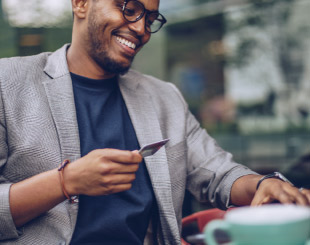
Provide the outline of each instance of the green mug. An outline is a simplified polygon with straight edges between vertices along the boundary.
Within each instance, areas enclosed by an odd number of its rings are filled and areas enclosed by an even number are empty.
[[[310,237],[310,208],[296,205],[272,204],[268,204],[256,207],[245,207],[237,208],[227,211],[223,220],[214,220],[208,223],[204,229],[205,240],[208,245],[216,245],[218,244],[215,238],[215,230],[221,230],[228,234],[232,243],[228,244],[239,245],[310,245],[310,241],[308,240]]]

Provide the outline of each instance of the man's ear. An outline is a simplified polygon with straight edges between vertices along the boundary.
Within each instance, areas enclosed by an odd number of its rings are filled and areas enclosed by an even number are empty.
[[[72,10],[75,16],[77,16],[79,18],[84,18],[86,17],[87,9],[88,11],[89,0],[72,0]]]

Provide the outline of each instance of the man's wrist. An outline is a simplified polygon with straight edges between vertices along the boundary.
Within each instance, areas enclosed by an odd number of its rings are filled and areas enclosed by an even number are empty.
[[[230,204],[232,205],[239,206],[250,205],[256,191],[256,186],[259,179],[263,177],[262,175],[254,174],[248,174],[250,175],[245,175],[237,179],[233,184],[231,191],[230,200]]]
[[[60,165],[58,169],[61,186],[63,193],[69,201],[71,203],[78,203],[78,196],[74,195],[72,195],[68,194],[67,188],[65,187],[64,174],[64,170],[66,166],[70,163],[70,160],[66,159]]]
[[[259,180],[257,183],[256,189],[257,191],[259,187],[262,182],[267,179],[273,178],[278,179],[284,182],[290,183],[293,187],[293,184],[282,174],[278,172],[275,172],[264,176],[260,179]]]

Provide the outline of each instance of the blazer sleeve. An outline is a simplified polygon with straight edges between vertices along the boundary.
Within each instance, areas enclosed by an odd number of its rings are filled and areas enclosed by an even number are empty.
[[[222,209],[226,209],[230,207],[230,195],[232,186],[235,181],[242,176],[256,173],[245,166],[234,162],[232,154],[222,149],[212,137],[208,134],[206,130],[201,127],[199,123],[189,110],[187,105],[178,89],[173,86],[175,90],[183,102],[185,110],[186,126],[187,161],[187,184],[186,188],[201,202],[209,202],[212,206],[217,207]]]
[[[11,184],[3,175],[3,170],[7,161],[8,157],[8,148],[6,132],[5,114],[4,105],[2,97],[1,84],[1,77],[0,79],[0,240],[13,239],[19,237],[19,232],[16,228],[10,211],[9,196]]]

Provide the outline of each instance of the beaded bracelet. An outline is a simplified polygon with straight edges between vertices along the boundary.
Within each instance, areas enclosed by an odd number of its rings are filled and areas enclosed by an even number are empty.
[[[65,187],[64,180],[64,169],[70,162],[71,161],[67,159],[65,160],[60,164],[59,169],[58,167],[60,181],[63,193],[67,199],[68,199],[71,204],[74,203],[78,203],[78,196],[72,196],[68,195],[68,194]]]

